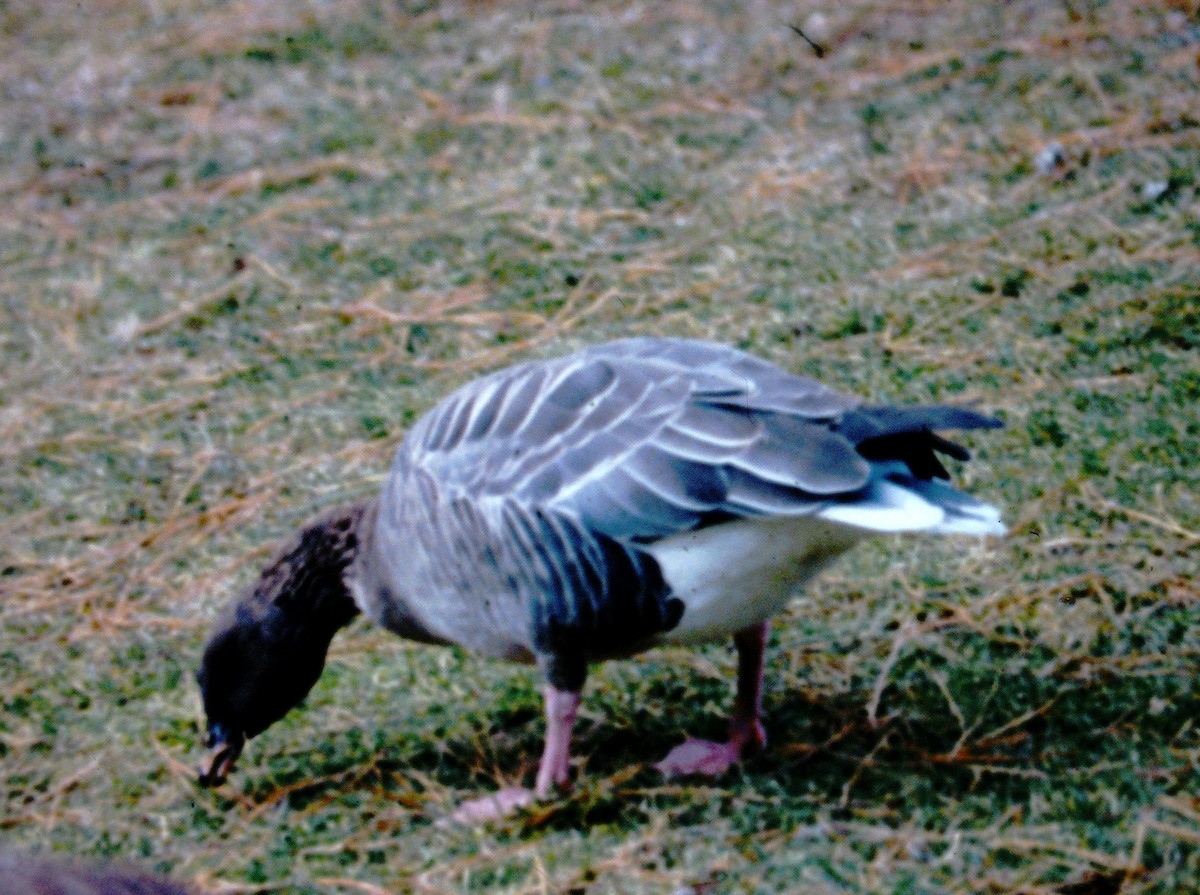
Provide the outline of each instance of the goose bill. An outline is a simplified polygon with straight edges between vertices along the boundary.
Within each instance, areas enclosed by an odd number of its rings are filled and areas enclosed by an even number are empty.
[[[234,737],[215,744],[207,754],[199,769],[198,781],[201,786],[208,787],[214,787],[222,784],[234,769],[235,762],[241,752],[244,739],[240,737]]]

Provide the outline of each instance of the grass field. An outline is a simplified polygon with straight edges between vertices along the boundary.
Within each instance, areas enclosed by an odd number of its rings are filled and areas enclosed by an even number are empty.
[[[224,892],[804,893],[1161,893],[1197,891],[1200,868],[1200,24],[1194,2],[905,2],[552,4],[418,0],[0,2],[0,518],[0,844],[130,860]],[[687,734],[720,734],[734,673],[729,647],[655,652],[592,675],[578,732],[579,783],[573,793],[492,830],[441,830],[431,823],[462,799],[532,777],[542,734],[538,683],[529,671],[402,642],[359,622],[341,636],[308,705],[250,744],[237,775],[217,793],[194,786],[202,718],[192,674],[211,619],[296,524],[329,504],[373,493],[410,421],[459,382],[513,361],[638,333],[704,336],[738,345],[874,401],[976,401],[1009,425],[971,439],[978,458],[960,474],[975,493],[1004,507],[1012,534],[989,543],[891,539],[857,550],[799,599],[773,630],[766,706],[770,751],[714,783],[661,782],[648,766]],[[824,46],[821,59],[787,24]]]

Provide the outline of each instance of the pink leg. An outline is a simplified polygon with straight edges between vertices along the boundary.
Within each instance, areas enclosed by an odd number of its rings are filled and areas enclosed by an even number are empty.
[[[737,689],[728,742],[720,743],[690,738],[672,751],[655,766],[666,778],[696,774],[719,776],[744,756],[764,747],[767,741],[761,721],[763,664],[768,627],[765,622],[738,632],[734,637],[738,655]]]
[[[540,798],[548,797],[553,786],[566,786],[569,782],[569,757],[570,743],[580,697],[578,692],[561,691],[548,684],[544,688],[544,700],[547,728],[544,749],[537,777],[535,793]]]
[[[555,786],[566,787],[569,782],[569,756],[570,742],[580,696],[578,692],[559,691],[548,684],[543,690],[547,728],[544,748],[534,791],[518,787],[508,787],[488,796],[465,802],[439,824],[443,826],[479,824],[501,818],[535,801],[549,796]]]

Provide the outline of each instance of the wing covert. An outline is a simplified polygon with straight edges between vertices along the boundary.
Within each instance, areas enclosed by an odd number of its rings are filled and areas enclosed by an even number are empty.
[[[483,498],[508,499],[569,514],[611,538],[646,541],[689,530],[721,518],[814,512],[829,495],[853,492],[866,482],[870,468],[848,439],[832,431],[829,424],[857,402],[812,380],[792,375],[764,361],[722,346],[682,340],[634,339],[589,349],[560,360],[525,364],[476,381],[449,396],[414,428],[396,461],[425,467],[445,487]]]

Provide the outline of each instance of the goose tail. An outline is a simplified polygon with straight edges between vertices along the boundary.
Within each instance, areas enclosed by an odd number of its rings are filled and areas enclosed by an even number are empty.
[[[831,503],[816,513],[819,517],[855,528],[876,532],[894,532],[923,531],[937,534],[982,536],[1006,534],[1000,512],[996,507],[975,499],[940,481],[918,479],[910,475],[894,474],[874,479],[854,499]]]
[[[879,532],[924,531],[940,534],[971,535],[1003,535],[1006,531],[998,509],[948,485],[949,474],[938,455],[945,455],[962,462],[970,459],[969,451],[935,433],[937,429],[987,429],[999,427],[1001,421],[966,408],[945,406],[861,407],[845,415],[837,428],[871,464],[871,477],[861,492],[824,507],[818,515],[852,527]]]

